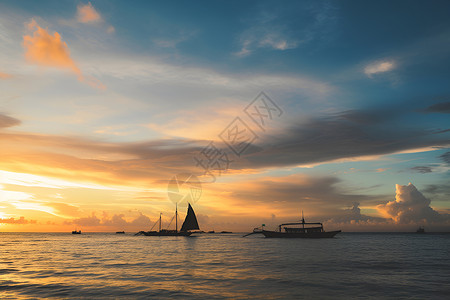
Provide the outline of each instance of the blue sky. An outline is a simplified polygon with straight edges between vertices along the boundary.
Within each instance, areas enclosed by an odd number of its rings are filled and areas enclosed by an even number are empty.
[[[232,218],[237,229],[260,221],[257,214],[250,214],[246,224],[235,211],[238,204],[252,211],[261,209],[265,218],[292,218],[292,207],[309,208],[310,214],[347,227],[351,220],[376,228],[413,225],[426,222],[441,229],[449,226],[449,196],[450,99],[448,67],[450,63],[450,25],[448,1],[282,1],[58,1],[0,1],[0,132],[9,145],[0,168],[15,179],[16,173],[112,186],[127,195],[116,196],[134,204],[108,205],[104,199],[93,205],[80,201],[73,192],[50,201],[42,192],[23,191],[25,186],[5,184],[13,179],[4,178],[5,200],[10,194],[32,207],[53,207],[39,212],[6,206],[3,218],[49,220],[57,215],[59,223],[67,224],[104,211],[111,216],[122,214],[124,210],[136,210],[152,219],[158,215],[158,208],[170,209],[164,185],[171,176],[180,172],[197,172],[191,158],[211,141],[226,147],[218,136],[236,116],[248,121],[243,110],[262,90],[282,108],[283,114],[262,131],[250,124],[259,137],[244,155],[235,160],[215,184],[206,184],[198,209],[206,220]],[[252,191],[264,182],[286,192],[272,196],[289,198],[284,207],[275,205],[270,195],[254,201],[260,191]],[[410,182],[429,200],[408,198],[396,184],[406,185]],[[415,214],[402,219],[403,209],[399,202],[410,204]],[[295,193],[306,193],[305,199],[322,198],[318,204],[308,202]],[[348,214],[356,202],[361,211],[358,216]],[[72,214],[62,216],[57,210],[69,206]],[[133,215],[122,216],[129,224]],[[111,224],[99,218],[98,224]],[[295,184],[311,188],[296,189]],[[439,214],[428,214],[430,208]]]

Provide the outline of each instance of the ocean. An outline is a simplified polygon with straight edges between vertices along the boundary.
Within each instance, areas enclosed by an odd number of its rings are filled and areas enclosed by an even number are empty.
[[[131,233],[122,234],[106,233],[84,233],[78,236],[67,233],[0,233],[0,299],[30,299],[43,298],[66,299],[225,299],[341,299],[370,298],[385,299],[450,299],[450,234],[376,233],[342,233],[331,239],[270,239],[254,236],[243,238],[241,234],[202,234],[190,237],[157,237],[135,236]]]

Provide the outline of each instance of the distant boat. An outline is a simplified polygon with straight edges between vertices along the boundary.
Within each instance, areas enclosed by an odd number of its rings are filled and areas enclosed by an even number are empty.
[[[213,230],[206,232],[212,234],[216,232]]]
[[[265,230],[264,227],[260,228],[255,228],[252,233],[245,235],[246,236],[252,234],[259,233],[263,234],[267,238],[332,238],[337,234],[341,232],[341,230],[333,231],[328,232],[324,231],[322,223],[306,223],[302,212],[302,221],[300,222],[286,223],[278,225],[278,231],[273,231]]]
[[[421,234],[425,233],[424,226],[423,228],[422,226],[418,228],[416,232],[417,233],[421,233]]]
[[[222,231],[219,233],[224,234],[228,234],[233,232],[227,231]]]
[[[116,234],[125,234],[125,231],[117,231]]]
[[[78,230],[74,230],[73,232],[72,230],[72,234],[81,234],[81,230],[77,231]]]
[[[178,232],[178,218],[177,207],[175,213],[175,217],[176,223],[175,230],[163,229],[161,227],[161,213],[159,220],[159,231],[141,231],[134,235],[157,236],[190,236],[193,232],[190,230],[199,230],[198,222],[192,206],[188,202],[188,208],[186,217],[184,221],[180,230]]]

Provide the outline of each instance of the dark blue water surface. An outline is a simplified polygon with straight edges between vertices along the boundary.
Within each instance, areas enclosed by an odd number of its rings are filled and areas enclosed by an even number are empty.
[[[78,236],[67,233],[0,233],[0,299],[72,298],[91,299],[179,298],[212,299],[232,298],[237,299],[334,299],[367,298],[450,299],[450,234],[368,233],[342,233],[332,239],[267,239],[254,236],[243,238],[238,234],[206,234],[190,237],[154,237],[136,236],[132,234],[118,235],[110,233],[84,233]]]

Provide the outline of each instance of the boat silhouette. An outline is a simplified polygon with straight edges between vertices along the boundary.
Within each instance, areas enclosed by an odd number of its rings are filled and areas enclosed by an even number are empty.
[[[263,234],[267,238],[333,238],[337,234],[341,232],[341,230],[333,231],[326,232],[323,228],[323,223],[306,223],[302,213],[302,218],[301,222],[285,223],[278,225],[278,231],[273,231],[265,230],[263,225],[262,228],[255,228],[252,233],[245,235],[243,237],[253,234]]]
[[[71,234],[81,234],[81,230],[77,230],[79,231],[75,230],[71,232],[73,233]]]
[[[175,230],[162,229],[161,213],[159,220],[159,231],[141,231],[134,235],[157,236],[190,236],[193,232],[190,230],[199,230],[198,222],[194,211],[191,205],[188,202],[188,208],[186,217],[182,225],[180,230],[178,232],[178,214],[176,206],[175,217],[176,223]]]

